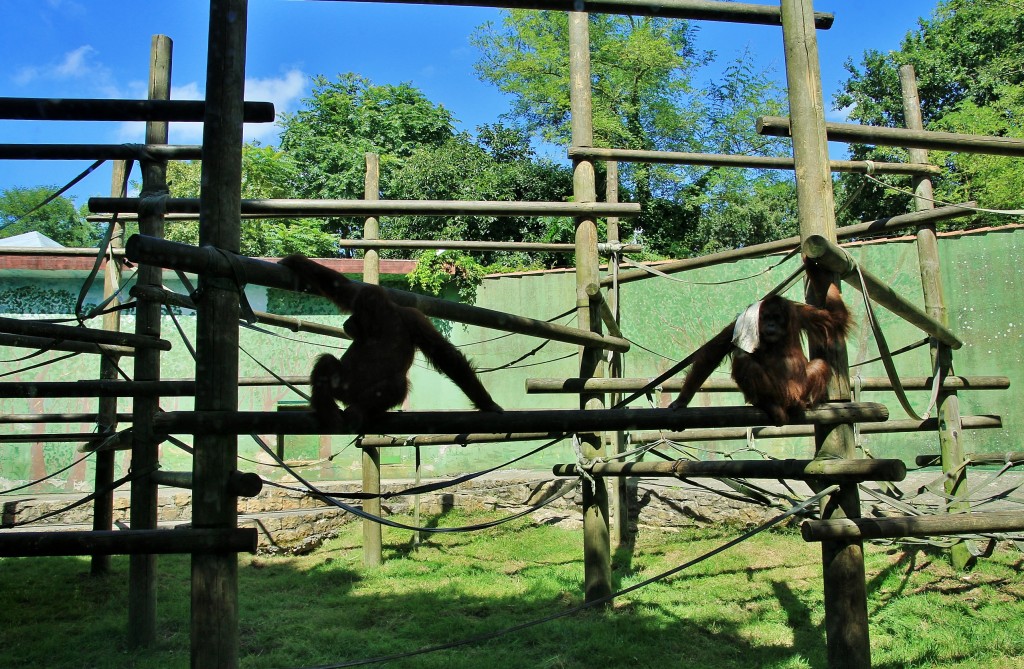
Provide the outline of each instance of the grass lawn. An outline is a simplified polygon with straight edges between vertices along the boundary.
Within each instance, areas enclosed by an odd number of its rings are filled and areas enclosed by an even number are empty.
[[[240,556],[241,665],[247,668],[316,666],[404,652],[485,634],[555,614],[581,602],[581,533],[519,521],[478,533],[432,535],[414,550],[408,533],[384,528],[385,565],[371,570],[362,568],[359,524],[312,554],[300,557]],[[479,643],[390,662],[387,667],[464,669],[609,667],[825,668],[820,546],[803,542],[795,529],[770,530],[688,570],[617,599],[610,609],[585,611]],[[970,573],[955,573],[942,554],[917,548],[867,546],[866,551],[873,666],[883,668],[926,667],[1024,668],[1024,557],[1004,547]],[[189,557],[159,557],[159,643],[145,652],[128,652],[125,641],[128,560],[117,556],[110,576],[90,578],[87,558],[2,559],[0,569],[0,668],[169,668],[189,666]],[[740,529],[726,527],[681,533],[642,530],[632,550],[616,552],[614,568],[615,587],[624,588],[701,555],[741,533]],[[477,522],[485,518],[448,514],[437,520],[441,527]]]

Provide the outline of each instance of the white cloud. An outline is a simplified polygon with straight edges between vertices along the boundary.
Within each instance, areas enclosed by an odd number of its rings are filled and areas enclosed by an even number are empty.
[[[202,87],[196,82],[190,82],[182,86],[172,86],[171,91],[171,99],[180,100],[200,100],[204,99]]]
[[[40,78],[40,70],[38,67],[30,66],[20,68],[12,77],[15,84],[19,86],[25,86]]]
[[[73,0],[48,0],[47,3],[50,9],[62,12],[66,14],[82,15],[86,13],[85,7],[80,3]]]
[[[307,90],[309,77],[298,69],[292,69],[285,73],[282,77],[261,79],[247,79],[245,83],[245,99],[251,101],[264,101],[273,103],[277,115],[293,109],[295,104]],[[259,124],[248,124],[245,128],[245,140],[250,141],[254,140],[264,142],[276,140],[280,129],[275,123],[263,123]]]
[[[827,111],[825,115],[827,121],[844,123],[849,121],[850,116],[855,109],[857,105],[850,105],[835,111]]]
[[[54,76],[61,78],[77,78],[89,75],[95,67],[89,62],[90,56],[97,52],[91,45],[84,45],[79,48],[65,54],[63,61],[56,65],[53,69]]]
[[[90,92],[89,97],[102,97],[115,98],[121,96],[110,69],[101,63],[97,57],[99,53],[93,46],[86,44],[64,54],[60,59],[44,65],[32,65],[21,67],[13,77],[15,83],[21,87],[40,81],[68,83],[75,82],[87,85]]]
[[[260,79],[247,79],[245,83],[245,96],[247,100],[258,101],[269,101],[275,103],[275,107],[279,112],[291,106],[293,102],[299,98],[304,91],[308,81],[307,75],[297,69],[291,69],[283,77]]]
[[[308,76],[297,69],[292,69],[279,78],[248,78],[245,83],[245,99],[249,101],[272,102],[278,114],[293,109],[296,103],[307,90]],[[170,127],[170,142],[176,144],[198,144],[202,142],[202,123],[172,123]],[[245,141],[258,141],[266,143],[275,141],[280,128],[274,123],[263,123],[259,124],[246,124],[244,131]],[[202,85],[196,81],[177,86],[172,86],[171,98],[178,100],[201,100],[205,97]],[[133,123],[123,123],[118,132],[118,142],[141,142],[144,135],[143,124]]]

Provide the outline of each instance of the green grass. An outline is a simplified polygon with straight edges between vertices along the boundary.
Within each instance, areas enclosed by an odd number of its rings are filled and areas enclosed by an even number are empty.
[[[519,522],[479,533],[434,535],[414,550],[406,533],[385,529],[385,565],[371,570],[362,568],[359,525],[313,554],[305,557],[239,557],[241,665],[248,668],[312,666],[408,651],[488,633],[554,614],[581,602],[581,533]],[[673,577],[619,598],[611,609],[576,614],[482,643],[387,663],[388,667],[492,669],[522,667],[555,669],[594,666],[799,669],[826,667],[819,546],[804,543],[793,529],[772,530]],[[168,668],[189,666],[189,557],[169,556],[159,558],[159,641],[154,649],[130,653],[125,642],[128,558],[115,558],[110,576],[91,578],[86,558],[0,559],[0,667]],[[941,554],[921,550],[867,546],[867,567],[873,662],[875,667],[984,667],[997,669],[1024,666],[1024,583],[1021,555],[1004,549],[970,573],[956,574]],[[615,587],[626,587],[695,557],[740,534],[734,527],[680,533],[641,532],[633,549],[615,554]],[[481,520],[449,514],[439,520],[442,526]]]

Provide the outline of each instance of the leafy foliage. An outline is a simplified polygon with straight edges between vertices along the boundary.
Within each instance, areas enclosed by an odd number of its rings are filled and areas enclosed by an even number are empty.
[[[61,196],[34,212],[29,212],[59,189],[54,186],[40,186],[38,187],[16,187],[5,190],[0,196],[0,236],[8,237],[34,231],[43,234],[66,247],[93,247],[98,244],[100,237],[99,228],[87,222],[82,214],[75,207],[74,203],[71,199]]]
[[[756,135],[754,117],[786,112],[782,93],[765,72],[755,70],[749,53],[739,54],[718,79],[700,87],[694,83],[701,68],[713,60],[714,54],[694,47],[695,28],[688,22],[656,18],[591,15],[589,27],[595,145],[629,149],[764,155],[776,154],[785,148],[785,141]],[[731,244],[735,239],[709,240],[705,232],[720,227],[748,228],[738,237],[760,242],[780,225],[776,213],[793,211],[790,205],[769,212],[753,203],[737,212],[735,195],[771,189],[778,195],[793,185],[775,176],[730,170],[634,163],[621,166],[624,196],[640,203],[644,213],[639,218],[622,222],[622,238],[646,244],[654,253],[681,256]],[[565,14],[514,10],[506,13],[501,24],[485,23],[471,38],[482,54],[477,64],[478,75],[514,97],[510,116],[548,141],[566,142],[569,137],[568,22]],[[794,219],[780,224],[794,228]]]
[[[905,126],[898,75],[900,65],[913,64],[917,77],[926,129],[998,136],[1024,136],[1024,118],[1019,114],[1024,97],[1024,70],[1019,66],[1024,59],[1024,13],[1015,4],[977,0],[942,0],[931,16],[903,38],[900,50],[885,54],[875,51],[866,51],[860,64],[845,63],[850,76],[833,102],[838,109],[848,109],[850,118],[867,124],[897,127]],[[996,156],[935,152],[930,159],[946,168],[943,175],[933,180],[937,199],[955,202],[977,199],[983,208],[1014,209],[1024,207],[1023,173],[1017,160]],[[860,189],[860,176],[846,175],[841,179],[846,194],[860,193],[859,200],[852,202],[848,212],[855,218],[874,218],[907,210],[911,203],[908,195],[891,193],[871,182]],[[898,148],[852,145],[851,154],[854,158],[880,160],[906,159],[906,153]],[[969,224],[998,224],[1006,219],[985,215],[974,218]],[[887,177],[885,182],[907,187],[907,178]],[[959,219],[952,226],[968,226],[968,219]]]
[[[257,257],[278,257],[297,252],[316,257],[337,255],[337,248],[334,236],[327,231],[321,221],[316,219],[242,219],[241,254]],[[298,168],[290,157],[272,147],[244,145],[242,159],[242,197],[255,199],[292,197],[292,183]],[[197,161],[168,163],[167,179],[170,192],[173,197],[199,198],[201,178],[201,163]],[[169,240],[198,245],[199,221],[177,221],[167,224],[165,235]]]
[[[389,181],[392,175],[417,148],[440,145],[453,135],[454,118],[446,109],[429,101],[421,91],[406,83],[395,85],[375,85],[365,78],[348,72],[332,82],[321,76],[314,77],[312,95],[304,100],[304,108],[293,114],[285,114],[282,118],[281,148],[297,166],[291,182],[296,196],[306,198],[358,199],[363,197],[365,186],[365,153],[375,153],[380,156],[381,193],[390,193]],[[328,228],[347,237],[359,236],[361,221],[338,219],[329,219]]]
[[[440,145],[417,148],[393,175],[390,186],[399,199],[517,201],[562,201],[572,189],[572,170],[547,160],[537,160],[525,134],[498,124],[482,127],[477,144],[466,134],[455,135]],[[387,220],[383,226],[383,236],[396,239],[408,238],[446,240],[522,241],[551,241],[560,236],[563,221],[553,218],[465,214],[441,219],[429,217],[400,217]],[[549,267],[565,261],[564,255],[493,251],[472,254],[480,263],[519,267]]]
[[[448,251],[425,251],[419,255],[417,265],[414,271],[408,275],[409,283],[412,288],[417,288],[434,295],[441,295],[447,286],[453,286],[458,292],[461,299],[469,303],[475,303],[477,288],[485,273],[485,269],[470,256],[458,251],[446,250]]]

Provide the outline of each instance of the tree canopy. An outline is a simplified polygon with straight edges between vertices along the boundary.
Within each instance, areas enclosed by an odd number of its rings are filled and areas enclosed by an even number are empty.
[[[322,76],[314,77],[311,95],[303,100],[303,108],[296,113],[281,115],[281,148],[297,166],[292,182],[297,196],[305,198],[362,198],[364,193],[365,153],[374,153],[380,155],[382,191],[388,191],[388,183],[395,169],[418,148],[441,145],[454,135],[454,116],[442,106],[433,104],[420,90],[408,83],[376,85],[364,77],[348,72],[333,82]]]
[[[37,210],[31,211],[59,189],[55,186],[41,186],[37,187],[18,187],[7,189],[0,194],[0,237],[9,237],[33,231],[40,233],[67,247],[94,247],[99,242],[100,234],[98,227],[87,222],[82,214],[76,208],[73,200],[60,196]]]
[[[753,68],[750,54],[743,53],[715,79],[698,86],[699,73],[714,59],[714,53],[696,48],[696,28],[690,22],[650,17],[635,17],[595,14],[589,20],[594,138],[597,146],[646,150],[776,155],[787,147],[780,139],[760,137],[755,132],[754,117],[785,112],[784,95],[766,74]],[[762,208],[743,202],[744,212],[723,204],[725,195],[762,189],[787,190],[787,179],[774,174],[636,163],[621,166],[625,195],[642,205],[643,216],[623,223],[624,236],[646,244],[656,254],[683,256],[714,250],[735,240],[717,241],[705,232],[718,226],[743,227],[742,238],[762,242],[760,235],[780,227],[792,230],[795,221],[782,221]],[[476,66],[479,76],[512,96],[513,105],[508,117],[545,140],[565,144],[569,137],[569,57],[568,18],[563,12],[506,11],[500,25],[490,21],[479,28],[470,39],[482,52]],[[774,212],[788,212],[789,206]]]
[[[488,200],[561,200],[571,194],[571,174],[568,168],[536,157],[527,133],[498,123],[481,127],[475,140],[467,133],[454,133],[455,118],[442,106],[434,104],[410,84],[378,85],[356,74],[345,74],[332,82],[316,76],[312,92],[298,113],[283,116],[281,149],[296,168],[289,181],[298,197],[359,199],[365,195],[365,153],[372,152],[380,157],[380,197],[387,199]],[[390,239],[450,239],[496,241],[542,240],[558,235],[557,222],[516,217],[460,216],[452,218],[409,216],[383,218],[380,236]],[[549,266],[559,259],[536,254],[474,253],[476,260],[504,267]],[[338,218],[327,222],[327,230],[351,238],[361,237],[362,220]],[[399,255],[395,252],[382,252],[383,257]]]
[[[335,236],[329,233],[319,219],[242,219],[240,250],[243,254],[256,257],[280,257],[296,251],[312,256],[332,257],[338,254]],[[247,144],[242,147],[242,197],[255,199],[295,197],[293,187],[297,166],[289,156],[274,148]],[[199,198],[202,166],[199,161],[172,162],[168,164],[167,177],[168,187],[172,197]],[[192,244],[198,244],[199,232],[199,221],[175,221],[166,224],[165,235],[167,239]]]
[[[414,151],[392,177],[390,185],[396,197],[403,199],[439,199],[505,201],[563,201],[572,191],[572,175],[569,167],[536,157],[526,133],[497,124],[481,127],[476,143],[466,132],[455,135],[437,147],[425,146]],[[382,227],[382,236],[395,239],[410,238],[460,240],[554,242],[572,242],[574,227],[568,219],[528,217],[460,215],[446,218],[402,217],[387,220]],[[539,266],[550,267],[572,261],[569,255],[506,252],[474,252],[477,261],[498,266],[493,269]]]
[[[898,73],[899,66],[911,63],[916,71],[925,129],[986,135],[1024,137],[1024,117],[1019,113],[1024,103],[1024,39],[1024,14],[1018,4],[980,0],[942,0],[931,15],[905,36],[897,52],[866,51],[860,63],[846,62],[849,77],[834,101],[836,109],[847,109],[850,119],[867,124],[895,127],[905,127]],[[946,168],[934,181],[936,198],[952,203],[976,198],[982,207],[993,209],[1019,209],[1024,207],[1024,170],[1016,158],[964,153],[932,152],[931,161]],[[910,198],[853,175],[842,177],[842,197],[852,198],[847,213],[854,218],[873,218],[908,210]],[[853,145],[850,152],[854,158],[880,160],[907,159],[902,149]],[[953,226],[1006,223],[1003,217],[984,215],[972,219],[958,219]],[[887,183],[906,188],[909,182],[907,178],[885,177]]]

